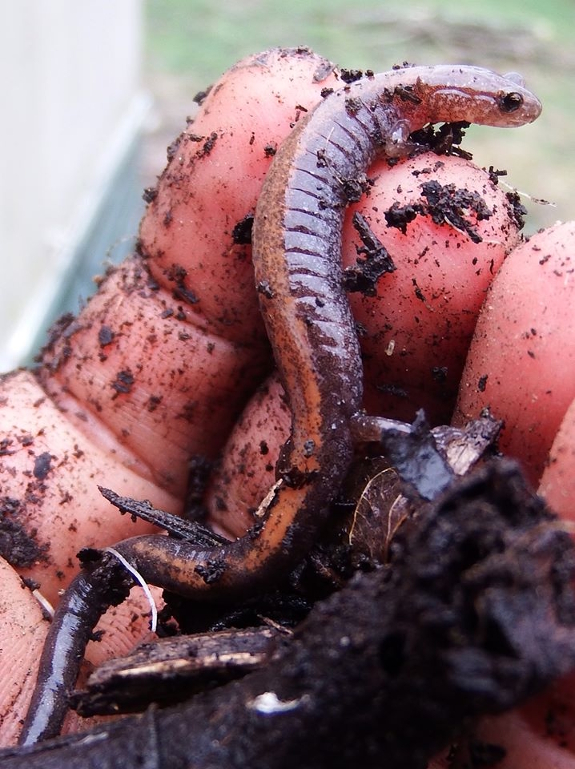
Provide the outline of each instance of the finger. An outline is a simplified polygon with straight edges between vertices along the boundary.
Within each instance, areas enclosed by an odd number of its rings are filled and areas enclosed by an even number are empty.
[[[539,488],[539,493],[545,498],[548,503],[562,518],[571,522],[575,522],[575,402],[574,400],[565,415],[550,450]]]
[[[245,59],[229,70],[210,90],[198,115],[169,151],[171,160],[161,177],[140,228],[140,248],[150,259],[149,266],[158,283],[164,283],[175,265],[186,270],[181,284],[197,298],[197,302],[182,304],[186,317],[195,318],[226,338],[240,340],[243,344],[260,343],[264,332],[259,312],[251,263],[251,250],[247,244],[246,217],[253,214],[263,180],[276,149],[291,130],[295,122],[320,101],[322,88],[341,87],[329,62],[305,49],[291,50],[274,49]]]
[[[557,681],[541,695],[532,699],[529,703],[516,712],[494,719],[487,719],[480,727],[479,737],[491,741],[500,741],[508,753],[501,769],[511,769],[520,766],[530,769],[545,769],[552,766],[561,769],[573,769],[575,765],[575,674],[571,674]],[[552,446],[539,489],[555,512],[571,523],[575,520],[575,401],[568,409]]]
[[[378,280],[374,297],[351,294],[350,301],[356,320],[365,331],[360,336],[365,369],[366,407],[371,413],[412,421],[418,409],[423,408],[432,424],[445,424],[450,420],[465,359],[485,292],[506,256],[519,240],[518,220],[512,199],[498,187],[496,178],[463,159],[454,156],[441,159],[431,152],[390,168],[381,161],[368,173],[376,179],[375,188],[347,215],[344,266],[355,264],[358,249],[362,244],[352,227],[352,215],[360,209],[376,235],[393,259],[397,269]]]
[[[205,500],[210,525],[217,531],[231,538],[242,536],[254,523],[254,514],[260,502],[275,481],[275,467],[281,448],[289,436],[291,415],[282,387],[275,373],[256,392],[237,421],[223,451],[221,459],[210,481]]]
[[[117,514],[98,492],[98,484],[104,482],[119,490],[153,500],[159,506],[175,506],[175,501],[171,495],[161,490],[127,461],[119,461],[119,448],[93,441],[89,432],[78,429],[41,389],[31,373],[23,371],[4,379],[1,394],[0,431],[7,442],[1,459],[3,555],[25,576],[38,582],[42,592],[54,606],[58,600],[58,591],[65,587],[72,573],[77,570],[76,552],[82,547],[114,543],[128,527],[134,533],[150,530],[144,523],[134,524]],[[86,424],[96,430],[103,428],[95,419]]]
[[[575,290],[574,270],[575,222],[568,222],[539,233],[513,252],[504,264],[492,286],[477,324],[476,332],[462,379],[456,418],[457,424],[477,415],[482,408],[489,407],[494,416],[506,422],[500,445],[504,451],[520,459],[532,482],[536,484],[541,476],[551,447],[567,409],[575,397],[575,347],[573,317]]]
[[[509,452],[522,459],[534,482],[542,475],[539,491],[562,517],[573,521],[575,463],[574,348],[572,309],[574,290],[572,253],[575,224],[567,223],[537,234],[529,242],[512,253],[493,284],[478,324],[478,334],[471,349],[460,396],[458,420],[488,404],[496,416],[503,417],[507,423],[502,443]],[[477,738],[503,746],[507,757],[500,763],[501,769],[554,767],[572,769],[575,765],[573,675],[559,680],[543,694],[518,711],[482,722]],[[486,377],[481,388],[476,387],[481,376]]]
[[[5,746],[13,743],[20,731],[22,718],[25,714],[35,681],[36,670],[47,627],[40,605],[23,583],[12,567],[0,558],[0,579],[2,586],[0,597],[0,663],[0,745]]]
[[[480,755],[496,757],[498,762],[491,764],[499,769],[573,769],[575,765],[572,704],[557,700],[553,703],[555,687],[551,686],[546,704],[550,708],[546,711],[539,711],[535,719],[529,712],[531,705],[502,715],[483,718],[476,727],[471,740]],[[447,769],[458,764],[451,748],[430,762],[428,769]],[[455,756],[460,752],[466,756],[467,746],[465,738],[460,745],[455,747]],[[534,698],[533,702],[542,701],[541,698]],[[575,683],[571,678],[571,686]]]
[[[487,719],[480,724],[477,733],[477,739],[500,746],[505,753],[505,757],[497,766],[501,769],[550,769],[573,769],[575,762],[573,734],[573,718],[574,714],[572,701],[556,700],[553,707],[550,701],[553,697],[553,686],[543,700],[539,698],[533,702],[537,709],[536,713],[530,714],[529,707],[500,716]],[[544,699],[548,709],[540,709],[535,703],[544,704]]]

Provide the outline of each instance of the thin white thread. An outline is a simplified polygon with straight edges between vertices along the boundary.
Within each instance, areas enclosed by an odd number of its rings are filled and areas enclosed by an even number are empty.
[[[157,628],[157,608],[153,597],[148,585],[142,576],[118,551],[111,547],[106,547],[103,552],[108,552],[117,558],[120,562],[131,574],[141,587],[150,605],[151,613],[150,630],[155,633]]]
[[[500,178],[499,181],[500,185],[507,188],[509,190],[516,193],[520,196],[526,198],[532,202],[540,205],[553,207],[557,207],[557,204],[555,202],[536,197],[526,192],[519,190],[513,186],[509,184]]]

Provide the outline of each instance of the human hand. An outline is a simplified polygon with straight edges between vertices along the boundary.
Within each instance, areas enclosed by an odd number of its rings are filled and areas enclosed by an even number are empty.
[[[263,147],[281,142],[297,112],[295,104],[311,106],[333,76],[318,84],[309,81],[319,62],[304,56],[296,64],[281,58],[236,67],[210,96],[173,155],[142,224],[140,257],[108,277],[75,325],[66,327],[45,353],[38,381],[66,412],[55,410],[30,374],[17,373],[4,381],[3,434],[12,437],[3,460],[3,496],[16,501],[26,528],[37,527],[36,542],[51,543],[49,562],[34,558],[22,571],[41,582],[42,592],[53,597],[75,567],[72,556],[81,546],[110,544],[136,532],[131,522],[118,517],[96,493],[97,482],[178,513],[182,509],[189,456],[216,456],[246,399],[269,367],[270,360],[258,313],[247,245],[233,243],[233,227],[252,210],[269,160]],[[438,227],[421,215],[403,232],[385,229],[381,214],[403,193],[408,201],[420,196],[420,175],[439,161],[435,156],[382,171],[377,185],[359,206],[398,264],[399,270],[381,280],[376,298],[351,295],[355,315],[365,327],[366,373],[369,411],[407,418],[422,404],[434,422],[449,420],[465,354],[485,289],[507,250],[517,243],[517,233],[506,210],[505,196],[482,175],[457,158],[443,159],[431,178],[478,190],[497,215],[473,224],[484,239],[475,245],[467,235],[448,226]],[[212,488],[212,519],[229,533],[240,533],[249,520],[249,512],[270,485],[272,457],[285,438],[287,411],[269,399],[267,410],[250,422],[258,428],[252,444],[263,471],[248,478],[237,471],[229,481],[227,469],[239,467],[232,443]],[[567,388],[535,440],[549,447],[569,401],[570,377],[561,356],[572,347],[568,318],[568,280],[559,281],[567,293],[565,298],[554,284],[541,292],[552,297],[556,325],[566,333],[541,334],[543,320],[528,320],[544,347],[535,356],[555,384],[558,358]],[[28,648],[34,657],[43,632],[35,606],[31,629],[19,626],[31,638]],[[230,501],[237,490],[240,500],[237,516],[221,516],[223,493]],[[22,670],[11,665],[11,703],[30,662],[22,660]],[[502,394],[513,389],[526,361],[520,359],[501,386]],[[353,265],[356,257],[350,211],[344,260]],[[545,276],[562,267],[568,279],[567,257],[554,256],[544,264]],[[113,628],[104,642],[131,644],[138,623],[123,636]],[[380,390],[389,383],[408,393],[408,407]],[[15,608],[22,609],[28,597],[13,576],[5,578],[18,588],[13,592]],[[491,375],[483,394],[498,415]],[[561,245],[573,238],[573,228],[564,227],[557,236]],[[30,686],[19,694],[18,707],[24,707]],[[503,327],[491,340],[510,336]],[[564,439],[568,448],[574,446],[573,432]],[[558,472],[563,462],[557,461],[547,472]],[[462,397],[460,410],[473,408]],[[447,265],[445,253],[458,254]],[[524,264],[514,256],[507,264]],[[510,305],[503,290],[503,309]],[[265,439],[269,453],[259,450]],[[271,98],[272,87],[282,94]],[[490,327],[502,326],[496,317]]]

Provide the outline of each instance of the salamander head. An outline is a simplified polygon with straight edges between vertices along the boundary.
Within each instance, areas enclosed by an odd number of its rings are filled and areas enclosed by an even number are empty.
[[[520,76],[515,73],[502,76],[489,70],[470,66],[459,66],[441,65],[432,67],[415,67],[396,70],[398,88],[409,89],[413,96],[413,113],[420,119],[426,116],[429,123],[465,121],[478,124],[502,127],[520,126],[534,121],[542,111],[541,103],[533,93],[526,89]]]

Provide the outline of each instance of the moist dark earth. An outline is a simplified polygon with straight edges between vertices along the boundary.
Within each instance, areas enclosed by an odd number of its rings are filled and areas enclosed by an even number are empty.
[[[166,767],[254,767],[261,769],[296,766],[311,769],[327,765],[423,769],[432,755],[464,732],[471,733],[474,720],[484,713],[499,713],[517,704],[575,665],[575,599],[571,585],[575,564],[572,541],[540,499],[529,490],[515,463],[495,458],[462,479],[456,480],[435,502],[416,505],[414,513],[399,528],[390,545],[390,563],[367,573],[360,570],[342,589],[316,604],[291,637],[279,640],[268,664],[241,679],[198,695],[185,704],[160,710],[150,706],[143,715],[113,722],[86,735],[67,736],[30,749],[4,751],[0,755],[1,767]],[[471,740],[468,752],[475,766],[495,765],[505,750],[500,746],[486,746]]]

